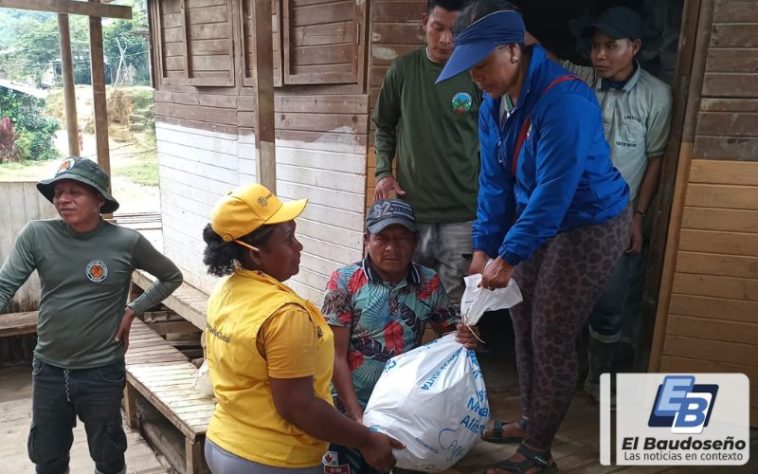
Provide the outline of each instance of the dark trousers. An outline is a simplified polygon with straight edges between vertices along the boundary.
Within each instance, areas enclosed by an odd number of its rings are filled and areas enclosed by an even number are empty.
[[[90,454],[95,463],[97,472],[104,474],[115,474],[123,472],[125,468],[124,453],[127,445],[121,417],[121,401],[126,379],[124,361],[96,368],[74,370],[64,369],[47,364],[35,358],[33,362],[33,390],[32,423],[28,441],[28,454],[38,474],[63,474],[68,471],[71,447],[73,442],[73,430],[77,416],[84,423]]]
[[[569,406],[576,386],[577,374],[576,342],[587,321],[589,314],[602,293],[628,243],[631,214],[630,207],[618,216],[602,224],[587,226],[561,233],[547,242],[529,259],[520,263],[515,269],[514,278],[520,287],[524,298],[523,302],[511,309],[523,416],[528,417],[526,443],[538,449],[549,449]]]

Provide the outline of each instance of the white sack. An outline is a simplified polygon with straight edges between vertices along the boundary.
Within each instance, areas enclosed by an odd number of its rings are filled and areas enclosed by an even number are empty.
[[[199,393],[206,396],[211,397],[213,396],[213,390],[209,375],[208,368],[207,359],[205,359],[200,367],[196,373],[193,385],[195,390]]]
[[[489,409],[483,377],[474,350],[468,350],[455,340],[455,334],[450,334],[420,347],[390,359],[374,389],[363,416],[363,422],[370,428],[386,434],[402,442],[407,448],[394,451],[399,468],[428,472],[437,472],[445,470],[460,460],[476,442],[489,417]]]
[[[482,277],[481,273],[464,277],[466,287],[461,300],[461,312],[463,323],[470,326],[476,325],[479,321],[484,312],[509,308],[520,303],[523,299],[520,289],[514,279],[511,278],[507,287],[493,290],[479,287]]]

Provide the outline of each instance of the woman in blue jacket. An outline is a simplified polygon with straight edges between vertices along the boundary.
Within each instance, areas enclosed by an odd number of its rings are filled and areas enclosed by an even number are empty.
[[[473,232],[475,250],[470,273],[482,273],[482,287],[493,289],[506,286],[512,277],[519,283],[525,301],[511,310],[515,339],[523,419],[489,428],[491,438],[522,443],[513,458],[489,472],[552,472],[557,469],[550,455],[551,445],[571,401],[577,378],[576,339],[627,245],[631,213],[627,184],[611,163],[609,147],[605,141],[600,108],[592,90],[549,59],[541,46],[524,47],[525,28],[521,15],[507,2],[495,0],[471,4],[461,15],[453,53],[437,82],[468,70],[476,84],[487,93],[480,111],[481,168],[477,218]]]

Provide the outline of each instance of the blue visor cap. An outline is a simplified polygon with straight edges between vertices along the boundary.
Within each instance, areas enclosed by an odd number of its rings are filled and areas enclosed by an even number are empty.
[[[525,34],[525,27],[522,16],[518,12],[511,10],[502,10],[488,14],[465,28],[455,39],[454,50],[435,83],[442,82],[470,69],[484,60],[497,46],[511,44],[520,44],[524,42]]]

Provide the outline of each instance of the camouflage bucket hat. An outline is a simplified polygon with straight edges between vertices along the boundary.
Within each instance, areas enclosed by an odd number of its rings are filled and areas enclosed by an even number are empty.
[[[110,193],[110,178],[102,169],[99,165],[89,159],[78,157],[70,157],[63,161],[58,169],[54,178],[40,181],[37,185],[37,189],[51,202],[53,202],[55,183],[64,180],[73,180],[87,185],[93,188],[102,195],[105,201],[100,211],[104,214],[114,213],[118,208],[120,204],[114,199]]]

